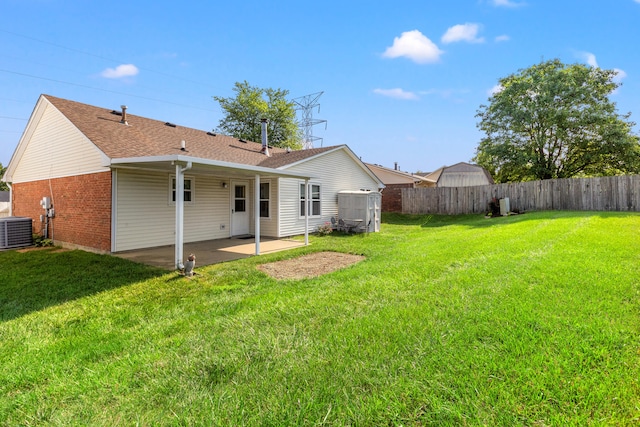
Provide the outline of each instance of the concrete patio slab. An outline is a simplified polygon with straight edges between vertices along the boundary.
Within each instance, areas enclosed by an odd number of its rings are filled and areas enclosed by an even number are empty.
[[[255,239],[230,238],[188,243],[184,243],[184,260],[192,253],[196,256],[196,267],[229,261],[254,256],[255,252]],[[175,245],[166,246],[115,253],[112,255],[138,262],[170,270],[175,270]],[[260,243],[260,253],[262,254],[281,251],[304,246],[304,241],[261,238]]]

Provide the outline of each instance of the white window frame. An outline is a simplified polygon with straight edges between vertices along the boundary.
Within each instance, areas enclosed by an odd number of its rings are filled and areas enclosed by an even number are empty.
[[[304,218],[306,213],[302,211],[302,204],[304,200],[305,211],[311,206],[309,214],[309,218],[317,218],[322,216],[322,185],[318,182],[309,182],[310,192],[310,201],[306,201],[306,190],[305,183],[299,183],[299,192],[303,191],[299,196],[298,208],[299,212],[299,217]],[[314,199],[314,195],[313,188],[314,186],[318,187],[318,195],[316,199]],[[313,214],[314,209],[313,208],[314,204],[318,204],[318,214]]]
[[[260,202],[259,210],[259,214],[261,219],[271,219],[271,204],[272,206],[271,199],[272,199],[271,194],[272,186],[270,180],[260,182],[260,187],[264,185],[268,185],[268,191],[267,198],[262,198],[262,193],[260,188],[258,188],[259,196],[259,204]],[[267,210],[268,216],[262,216],[262,203],[266,201],[267,203]]]
[[[195,177],[191,176],[184,175],[184,185],[186,186],[188,181],[190,183],[190,187],[188,190],[184,190],[184,194],[190,193],[190,200],[188,201],[184,197],[184,205],[191,205],[195,204]],[[168,197],[169,205],[175,206],[175,198],[176,194],[175,191],[176,175],[170,175],[169,180],[169,192]]]

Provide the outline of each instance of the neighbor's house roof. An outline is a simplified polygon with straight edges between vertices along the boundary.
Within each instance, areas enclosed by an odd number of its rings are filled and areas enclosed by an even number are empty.
[[[262,153],[262,144],[243,140],[228,136],[181,126],[132,114],[126,113],[126,125],[122,123],[122,112],[98,107],[48,95],[41,95],[30,121],[37,115],[38,107],[41,103],[48,102],[58,110],[105,155],[104,166],[116,167],[126,165],[170,164],[175,161],[193,161],[202,167],[219,168],[227,168],[246,173],[275,173],[282,176],[303,176],[286,172],[286,167],[328,152],[343,149],[359,161],[346,145],[292,151],[281,148],[269,147],[270,157]],[[5,177],[10,182],[12,174],[11,161]],[[19,155],[21,142],[13,156]],[[185,150],[181,150],[181,141],[185,141]]]
[[[460,162],[451,166],[444,166],[430,173],[424,175],[425,178],[433,182],[437,182],[439,186],[467,186],[493,184],[493,179],[487,170],[478,165],[471,164],[464,162]]]
[[[403,184],[417,184],[425,182],[436,182],[419,175],[385,167],[377,164],[365,163],[368,168],[386,185]]]

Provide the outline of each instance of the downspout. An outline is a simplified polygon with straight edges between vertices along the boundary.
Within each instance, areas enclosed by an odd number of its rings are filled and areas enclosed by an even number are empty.
[[[307,247],[309,243],[308,235],[309,225],[309,212],[311,207],[310,194],[310,190],[309,181],[307,178],[305,181],[305,199],[306,203],[305,210],[305,224],[304,243]]]
[[[256,174],[255,178],[254,193],[254,202],[255,230],[255,255],[260,255],[260,175]]]
[[[13,216],[13,193],[12,184],[11,184],[8,182],[6,182],[7,186],[9,187],[10,193],[9,215],[9,216]]]
[[[183,260],[184,230],[184,172],[190,170],[192,167],[192,162],[188,161],[186,166],[183,168],[180,164],[176,163],[176,222],[175,245],[175,254],[176,268],[180,270],[184,268]]]

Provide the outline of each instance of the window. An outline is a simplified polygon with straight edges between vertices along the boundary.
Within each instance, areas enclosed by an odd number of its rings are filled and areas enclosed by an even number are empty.
[[[310,184],[310,203],[311,207],[310,212],[310,216],[320,216],[321,212],[320,184]],[[307,204],[306,201],[306,197],[305,184],[300,184],[300,216],[305,216],[306,208]]]
[[[239,213],[246,211],[246,185],[234,185],[234,212]]]
[[[191,204],[193,201],[193,189],[194,187],[193,178],[189,177],[184,177],[184,189],[183,193],[185,198],[183,199],[185,204]],[[176,202],[176,177],[172,175],[171,180],[171,202],[174,203]]]
[[[260,183],[259,195],[260,201],[260,218],[269,218],[270,214],[270,185],[267,181],[266,183]]]

